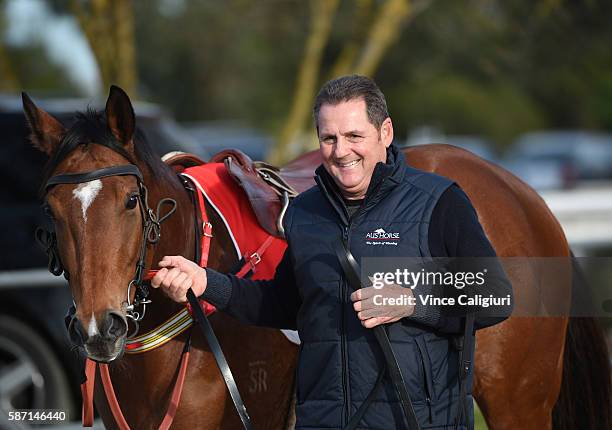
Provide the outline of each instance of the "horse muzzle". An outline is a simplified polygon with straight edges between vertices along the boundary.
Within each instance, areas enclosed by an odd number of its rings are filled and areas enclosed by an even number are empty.
[[[120,356],[124,349],[128,327],[127,319],[122,313],[112,310],[107,310],[99,324],[94,317],[88,322],[86,327],[80,319],[75,315],[68,316],[66,321],[69,337],[74,345],[84,348],[89,358],[101,362],[109,362],[114,360]]]

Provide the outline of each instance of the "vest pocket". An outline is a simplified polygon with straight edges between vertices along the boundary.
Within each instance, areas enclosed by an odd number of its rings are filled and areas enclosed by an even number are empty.
[[[431,365],[425,344],[424,337],[422,336],[417,336],[415,340],[420,357],[423,374],[423,381],[426,397],[426,401],[429,413],[429,422],[433,424],[432,400],[434,402],[435,396],[431,371]]]

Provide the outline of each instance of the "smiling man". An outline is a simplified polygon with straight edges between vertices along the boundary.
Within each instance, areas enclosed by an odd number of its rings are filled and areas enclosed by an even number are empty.
[[[185,302],[188,288],[222,310],[249,324],[298,330],[302,342],[297,373],[296,429],[340,429],[351,428],[384,429],[405,428],[403,410],[395,392],[371,328],[384,323],[420,428],[451,429],[461,402],[457,370],[459,354],[449,333],[460,333],[460,318],[445,316],[438,306],[425,306],[413,299],[411,289],[388,284],[381,288],[369,287],[352,291],[334,251],[334,243],[343,239],[358,260],[369,257],[491,257],[495,254],[466,195],[451,180],[408,167],[401,152],[393,144],[393,126],[383,94],[373,81],[367,77],[352,75],[327,82],[318,94],[313,111],[323,162],[316,171],[316,185],[295,198],[288,210],[284,222],[288,247],[272,280],[252,281],[202,268],[182,257],[168,256],[159,263],[162,268],[152,281],[153,287],[161,287],[176,301]],[[479,293],[503,296],[511,293],[511,287],[502,271],[488,276],[499,281],[484,287]],[[467,388],[467,415],[457,428],[473,428],[471,389]],[[475,320],[478,328],[502,321],[510,312],[505,316]],[[497,284],[497,291],[486,290],[487,286]],[[375,305],[384,298],[387,306]]]
[[[393,139],[393,129],[391,120],[388,116],[379,124],[374,124],[369,121],[367,105],[365,98],[358,98],[349,100],[336,104],[327,103],[315,106],[315,114],[323,164],[328,173],[332,176],[346,199],[353,200],[359,200],[364,198],[377,163],[386,161],[387,155],[386,151]],[[382,112],[376,112],[376,121],[386,115]],[[382,105],[372,109],[383,110]]]

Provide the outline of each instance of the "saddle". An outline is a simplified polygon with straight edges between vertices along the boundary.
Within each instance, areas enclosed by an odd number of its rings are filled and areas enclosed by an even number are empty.
[[[261,161],[254,161],[240,150],[226,149],[211,157],[210,162],[215,163],[224,163],[229,174],[241,187],[249,200],[259,224],[270,234],[276,237],[284,238],[284,231],[282,225],[282,220],[290,200],[315,184],[314,177],[314,171],[321,162],[319,151],[309,152],[297,158],[281,169]],[[169,153],[161,159],[179,172],[189,167],[205,164],[195,155],[183,153]]]

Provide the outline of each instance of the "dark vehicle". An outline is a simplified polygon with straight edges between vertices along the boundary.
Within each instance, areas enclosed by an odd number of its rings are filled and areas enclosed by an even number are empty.
[[[27,143],[29,132],[22,109],[20,97],[0,95],[0,202],[0,224],[2,229],[0,243],[0,410],[45,408],[66,410],[72,419],[78,418],[80,401],[79,380],[79,365],[76,352],[70,350],[63,319],[72,299],[67,283],[62,277],[55,277],[47,271],[47,257],[34,240],[34,232],[37,226],[47,223],[38,193],[46,156]],[[136,104],[137,126],[160,155],[176,150],[198,153],[202,158],[208,158],[156,105]],[[54,100],[37,100],[37,104],[68,126],[76,111],[86,109],[87,100]]]

